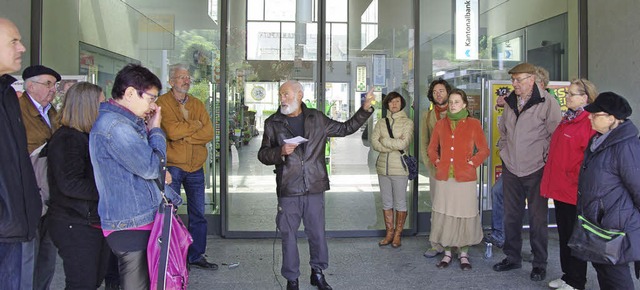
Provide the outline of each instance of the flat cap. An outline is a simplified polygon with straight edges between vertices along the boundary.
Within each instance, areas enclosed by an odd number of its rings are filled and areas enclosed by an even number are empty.
[[[527,73],[531,74],[535,74],[536,72],[536,66],[533,65],[529,63],[522,63],[517,65],[507,72],[510,74]]]
[[[23,71],[22,75],[22,79],[25,80],[32,77],[42,75],[50,75],[56,78],[56,81],[60,82],[61,78],[61,77],[59,73],[52,69],[42,65],[33,65],[28,67]]]
[[[624,120],[628,118],[632,113],[632,108],[624,97],[612,92],[603,92],[597,96],[594,102],[584,107],[584,110],[591,113],[604,112],[610,115],[613,115],[616,119],[620,120]]]

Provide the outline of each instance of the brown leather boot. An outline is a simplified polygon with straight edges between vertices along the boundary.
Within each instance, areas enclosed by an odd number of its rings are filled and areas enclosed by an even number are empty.
[[[386,235],[384,239],[379,242],[379,246],[384,246],[388,245],[392,242],[394,233],[393,208],[388,210],[383,210],[383,213],[386,230]]]
[[[396,214],[396,224],[395,228],[396,228],[395,234],[392,243],[392,247],[396,248],[401,246],[401,238],[402,232],[407,215],[407,211],[397,211]]]

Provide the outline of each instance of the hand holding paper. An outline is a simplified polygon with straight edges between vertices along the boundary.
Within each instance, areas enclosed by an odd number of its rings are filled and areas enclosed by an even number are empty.
[[[300,136],[296,136],[296,137],[288,139],[283,140],[285,143],[290,144],[299,144],[304,143],[308,141],[308,139],[304,139],[306,138]]]

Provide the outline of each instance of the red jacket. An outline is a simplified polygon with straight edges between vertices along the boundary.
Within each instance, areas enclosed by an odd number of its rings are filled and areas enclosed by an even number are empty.
[[[459,182],[475,181],[477,178],[476,168],[480,166],[489,155],[489,151],[486,138],[479,120],[470,117],[463,119],[458,122],[454,131],[451,130],[451,124],[448,117],[442,119],[437,122],[434,128],[428,150],[428,155],[432,164],[436,165],[436,173],[435,178],[438,180],[449,180],[449,168],[453,162],[455,180]],[[472,161],[474,165],[469,165],[467,161]],[[436,164],[436,159],[440,159],[440,163]]]
[[[549,153],[545,167],[540,187],[540,193],[543,197],[550,198],[569,204],[576,205],[577,197],[578,178],[580,167],[584,157],[584,152],[590,139],[595,133],[591,126],[588,116],[589,112],[583,112],[571,121],[562,121],[555,130],[551,138]]]

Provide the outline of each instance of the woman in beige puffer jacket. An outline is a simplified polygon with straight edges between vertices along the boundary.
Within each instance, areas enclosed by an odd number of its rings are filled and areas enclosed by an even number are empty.
[[[407,152],[413,137],[414,123],[403,110],[407,103],[398,92],[391,92],[383,99],[383,107],[387,109],[387,117],[380,120],[376,123],[371,139],[372,148],[379,153],[376,164],[382,200],[386,232],[385,238],[379,242],[379,246],[385,246],[391,243],[393,248],[401,246],[401,235],[407,214],[406,201],[406,194],[408,179],[408,169],[403,165],[400,150]],[[385,119],[388,119],[394,138],[391,139]],[[394,207],[396,211],[395,220],[395,231],[394,228]]]

